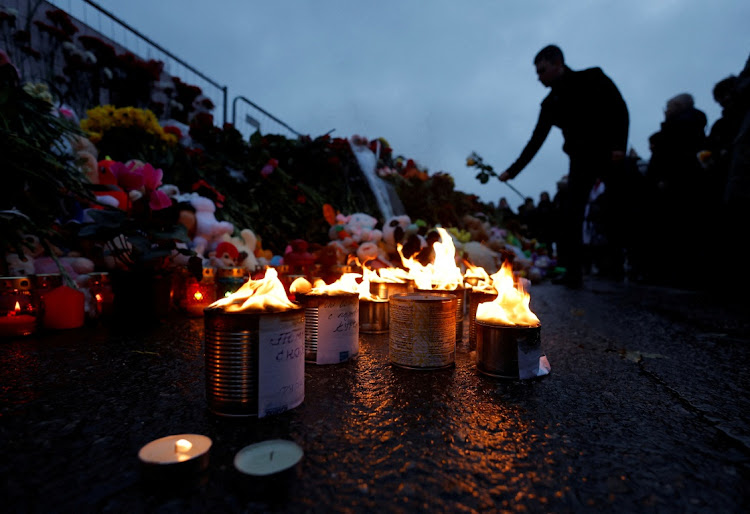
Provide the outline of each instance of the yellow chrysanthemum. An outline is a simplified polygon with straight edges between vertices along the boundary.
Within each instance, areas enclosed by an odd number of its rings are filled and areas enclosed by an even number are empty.
[[[103,105],[88,110],[86,119],[81,120],[80,125],[82,129],[88,133],[90,138],[96,133],[99,141],[109,129],[120,127],[125,128],[139,128],[152,135],[158,137],[169,144],[176,144],[177,139],[173,134],[165,133],[154,113],[149,110],[130,107],[117,108],[111,105]]]

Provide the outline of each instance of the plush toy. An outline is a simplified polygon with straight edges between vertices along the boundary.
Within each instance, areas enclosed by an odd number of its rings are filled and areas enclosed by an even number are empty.
[[[359,246],[356,253],[358,259],[361,264],[366,266],[371,269],[378,269],[386,267],[394,267],[385,251],[377,244],[371,241],[366,241]]]
[[[12,251],[6,254],[6,264],[9,276],[28,276],[34,274],[34,258],[24,253],[23,257]]]
[[[376,228],[379,220],[367,214],[359,212],[348,215],[337,214],[334,219],[334,223],[329,230],[329,236],[332,241],[339,243],[347,255],[355,255],[360,245],[366,242],[370,242],[379,245],[382,240],[382,231]]]
[[[480,241],[469,241],[462,244],[460,250],[466,260],[475,266],[483,268],[488,275],[492,275],[498,272],[502,264],[502,258],[501,254],[491,249]],[[457,251],[460,249],[457,247]]]
[[[285,264],[295,267],[306,267],[312,265],[315,260],[315,256],[309,251],[309,244],[307,241],[300,239],[295,239],[290,242],[284,255],[284,264]]]
[[[465,230],[469,232],[472,241],[484,242],[488,240],[490,236],[489,235],[490,224],[482,217],[467,214],[463,216],[462,220]]]
[[[378,243],[382,238],[382,231],[376,228],[379,220],[365,213],[355,213],[350,215],[348,220],[344,228],[357,243],[370,242]]]
[[[253,231],[246,228],[240,231],[240,237],[223,234],[220,239],[220,242],[215,253],[219,254],[219,247],[224,243],[230,244],[236,249],[237,253],[233,258],[235,263],[231,265],[242,267],[252,272],[259,268],[263,265],[260,260],[256,257],[257,239]]]
[[[130,205],[128,194],[118,185],[117,176],[113,173],[112,168],[116,161],[106,159],[98,161],[97,175],[88,177],[91,182],[100,186],[94,192],[98,202],[102,204],[117,207],[123,210],[128,210]]]
[[[388,255],[397,255],[397,244],[404,244],[407,230],[411,224],[411,218],[407,215],[401,215],[399,216],[393,216],[387,220],[382,229],[382,239],[384,249]]]
[[[254,253],[259,265],[262,267],[266,267],[269,266],[271,261],[274,257],[273,252],[269,249],[264,249],[262,246],[262,239],[260,236],[256,236],[256,244]]]
[[[237,264],[237,260],[239,256],[239,252],[235,246],[231,243],[224,241],[217,245],[216,250],[211,253],[211,262],[212,266],[217,268],[224,267],[235,267]]]
[[[87,138],[82,136],[76,136],[71,139],[71,145],[73,153],[78,165],[88,179],[93,184],[99,184],[99,178],[98,151],[94,144]]]
[[[198,246],[205,241],[205,248],[207,252],[215,251],[216,247],[221,241],[224,235],[231,235],[234,231],[234,226],[231,222],[217,220],[215,214],[216,210],[216,206],[213,201],[196,193],[187,193],[174,197],[179,202],[188,202],[195,210],[195,235],[193,238],[193,247]]]
[[[83,275],[93,272],[95,268],[94,262],[85,257],[73,254],[71,255],[61,256],[57,257],[57,263],[52,257],[46,256],[39,257],[34,260],[34,274],[41,274],[60,273],[60,266],[62,266],[65,272],[74,280]]]

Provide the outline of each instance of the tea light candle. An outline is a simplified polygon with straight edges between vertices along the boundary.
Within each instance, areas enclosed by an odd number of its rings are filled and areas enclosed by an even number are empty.
[[[237,469],[244,474],[259,477],[274,475],[291,469],[300,462],[304,453],[301,447],[290,440],[273,439],[253,444],[245,447],[235,455],[234,464]]]
[[[8,316],[0,317],[0,336],[22,336],[32,334],[35,330],[37,317],[25,314],[18,314],[12,311]]]
[[[141,448],[138,454],[139,459],[144,466],[144,470],[155,478],[168,478],[178,474],[196,473],[207,468],[210,448],[212,444],[211,438],[198,434],[178,434],[164,437],[152,441]]]

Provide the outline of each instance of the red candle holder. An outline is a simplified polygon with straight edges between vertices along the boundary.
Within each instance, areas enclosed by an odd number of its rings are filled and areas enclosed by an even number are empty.
[[[185,283],[182,300],[180,306],[185,313],[192,317],[202,317],[204,314],[204,309],[216,301],[217,297],[217,287],[215,279],[216,270],[213,268],[203,268],[203,277],[199,282],[194,276],[188,275]]]
[[[31,292],[31,284],[28,277],[0,277],[0,337],[21,337],[30,335],[36,332],[38,321],[39,308],[36,299]]]
[[[113,313],[114,303],[114,295],[109,275],[106,271],[88,274],[88,288],[90,296],[87,312],[91,319],[102,319],[111,317]]]

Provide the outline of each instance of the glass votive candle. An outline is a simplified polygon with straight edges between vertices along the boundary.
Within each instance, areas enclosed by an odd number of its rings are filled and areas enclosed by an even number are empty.
[[[114,300],[114,295],[109,275],[107,272],[88,273],[88,288],[90,296],[88,299],[87,314],[92,319],[103,319],[111,317],[113,312]]]
[[[31,291],[38,304],[39,312],[38,318],[40,327],[44,325],[44,321],[46,309],[45,296],[51,291],[63,285],[63,279],[61,273],[46,273],[44,274],[35,274],[30,277],[31,283]]]
[[[39,309],[37,301],[31,292],[31,283],[28,277],[0,277],[0,337],[18,337],[32,335],[37,329]]]
[[[203,268],[202,280],[198,281],[193,275],[187,275],[182,300],[180,308],[191,317],[200,317],[204,315],[204,309],[217,300],[217,286],[215,278],[216,272],[215,268],[210,268]]]

